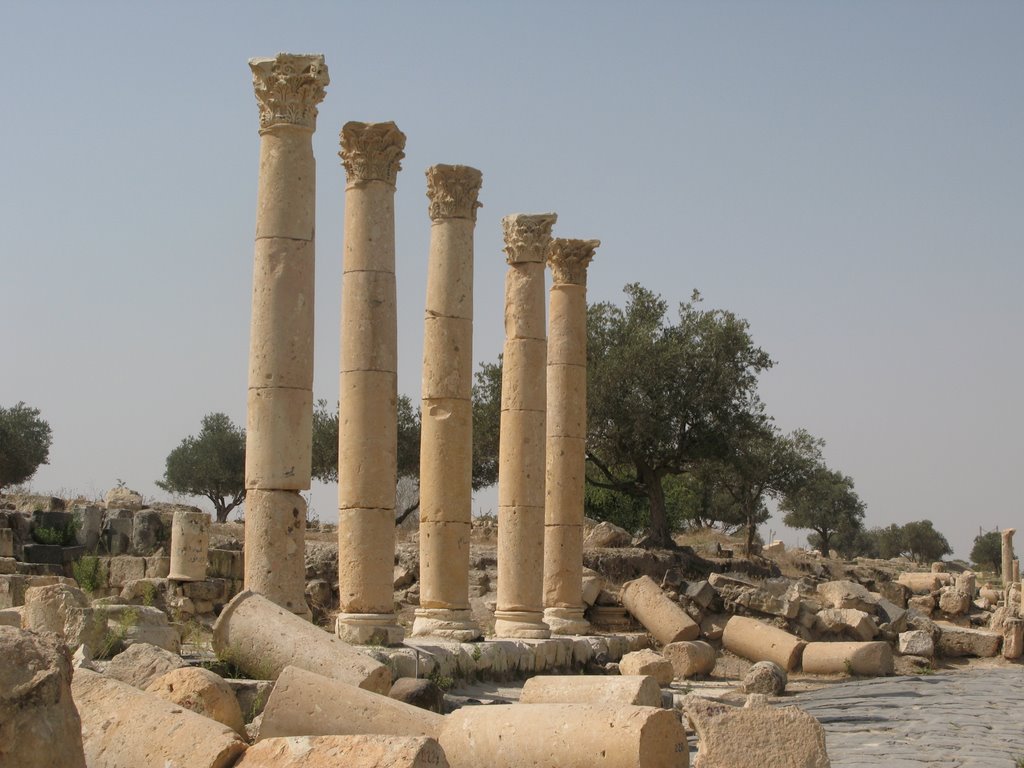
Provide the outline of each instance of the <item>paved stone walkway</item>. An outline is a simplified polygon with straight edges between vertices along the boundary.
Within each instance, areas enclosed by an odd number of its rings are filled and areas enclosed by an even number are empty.
[[[833,768],[922,768],[927,765],[948,768],[1018,768],[1017,758],[1024,760],[1024,669],[1003,668],[922,676],[853,681],[789,697],[782,701],[798,705],[821,721],[826,731],[828,751]]]

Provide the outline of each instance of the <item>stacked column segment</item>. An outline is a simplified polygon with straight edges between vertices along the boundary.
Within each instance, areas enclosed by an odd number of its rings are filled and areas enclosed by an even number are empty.
[[[552,270],[547,357],[547,394],[544,583],[545,620],[553,634],[585,634],[590,626],[583,616],[582,583],[582,558],[586,428],[587,324],[586,286],[587,269],[601,241],[554,238],[549,248],[547,260]]]
[[[545,375],[547,344],[545,324],[545,259],[551,240],[551,230],[557,218],[556,214],[518,215],[503,218],[505,249],[509,266],[505,282],[505,338],[502,369],[501,432],[499,455],[498,581],[495,632],[496,636],[541,639],[551,636],[543,618],[544,519],[546,394]]]
[[[298,492],[310,488],[311,470],[314,281],[315,169],[312,144],[318,105],[330,80],[322,55],[283,55],[250,61],[260,118],[260,161],[248,384],[245,481],[247,491],[246,516],[245,586],[292,612],[310,617],[304,594],[305,579],[304,546],[306,504]]]
[[[420,515],[420,605],[413,626],[413,635],[434,635],[464,641],[480,638],[481,632],[469,611],[468,583],[472,493],[472,401],[473,238],[482,176],[480,170],[460,165],[435,165],[426,170],[430,217],[432,221],[426,299],[421,416]]]
[[[339,614],[336,626],[338,636],[350,642],[399,643],[405,635],[394,614],[393,585],[397,467],[397,324],[395,273],[395,187],[406,138],[393,122],[375,124],[350,122],[342,128],[340,154],[346,172],[339,405]]]

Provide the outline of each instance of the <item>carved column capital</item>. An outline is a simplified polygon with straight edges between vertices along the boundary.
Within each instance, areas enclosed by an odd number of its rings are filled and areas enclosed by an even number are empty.
[[[429,214],[432,221],[447,218],[464,218],[476,221],[476,209],[483,206],[478,201],[479,192],[482,185],[482,172],[470,166],[438,164],[427,169],[427,195],[429,199]]]
[[[590,240],[559,238],[553,238],[549,247],[547,257],[547,263],[552,268],[554,284],[563,284],[586,285],[587,267],[594,257],[596,249],[600,244],[600,240]]]
[[[401,161],[405,156],[404,149],[406,142],[406,135],[399,130],[394,122],[374,123],[352,122],[345,123],[340,134],[341,151],[339,152],[349,183],[378,180],[395,186],[398,172],[401,168]]]
[[[293,54],[279,53],[275,58],[250,58],[249,65],[253,74],[253,83],[259,110],[260,132],[286,125],[304,128],[310,131],[316,130],[317,106],[325,97],[325,88],[329,83],[328,71],[323,54]]]
[[[553,213],[543,214],[514,214],[504,217],[502,221],[507,261],[510,265],[525,262],[543,262],[552,239],[551,234],[553,226],[557,219],[557,214]]]

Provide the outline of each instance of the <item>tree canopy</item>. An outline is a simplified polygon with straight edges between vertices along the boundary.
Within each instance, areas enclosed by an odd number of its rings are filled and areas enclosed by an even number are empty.
[[[41,416],[39,410],[28,406],[23,402],[18,402],[15,406],[8,408],[0,407],[0,493],[6,487],[27,482],[35,473],[40,465],[48,463],[52,435],[50,426]]]
[[[974,540],[970,556],[971,561],[980,568],[991,571],[999,571],[1001,567],[1002,548],[1001,533],[997,530],[979,534]]]
[[[203,417],[199,435],[187,437],[167,455],[164,477],[155,484],[167,492],[206,497],[213,503],[218,523],[226,521],[230,512],[245,500],[245,430],[233,424],[229,417],[222,413],[211,413]]]
[[[767,353],[754,345],[747,322],[728,311],[702,309],[699,293],[678,307],[678,321],[670,322],[666,300],[637,284],[626,285],[627,302],[624,309],[609,303],[591,304],[588,313],[588,390],[587,481],[593,486],[648,500],[650,542],[663,547],[672,545],[664,487],[664,478],[692,471],[699,462],[727,457],[732,436],[760,410],[755,391],[759,373],[773,365]]]
[[[816,544],[824,556],[828,557],[834,535],[844,529],[855,529],[861,527],[864,514],[864,505],[857,495],[851,478],[820,464],[800,486],[784,495],[778,508],[785,513],[783,520],[786,525],[798,529],[809,529],[817,535]]]
[[[902,533],[905,553],[918,563],[937,561],[953,551],[944,535],[935,529],[933,524],[929,519],[907,523],[902,528]]]

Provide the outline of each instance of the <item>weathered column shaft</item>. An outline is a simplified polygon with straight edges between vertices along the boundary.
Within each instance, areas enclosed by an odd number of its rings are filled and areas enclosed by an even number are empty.
[[[546,405],[545,259],[551,240],[551,230],[557,218],[555,214],[518,215],[503,218],[505,249],[509,266],[505,282],[505,339],[503,359],[499,461],[498,578],[495,632],[498,637],[547,638],[551,632],[543,620],[544,509],[544,476]]]
[[[430,200],[429,213],[432,221],[427,280],[421,415],[420,513],[420,607],[416,612],[413,635],[432,634],[465,641],[478,638],[481,633],[469,610],[468,583],[472,493],[472,360],[473,238],[482,172],[466,166],[436,165],[427,170],[427,194]]]
[[[1014,558],[1013,541],[1013,537],[1015,533],[1015,529],[1009,528],[1001,531],[1001,574],[1004,591],[1008,589],[1010,584],[1014,581],[1013,576],[1013,562]]]
[[[545,620],[554,634],[584,634],[590,626],[583,618],[582,583],[582,558],[586,423],[586,351],[587,329],[586,280],[588,267],[601,241],[555,238],[551,243],[547,259],[553,274],[550,302],[547,360],[546,486],[545,493],[544,584]]]
[[[246,516],[245,586],[297,614],[311,617],[304,595],[305,577],[304,546],[305,506],[297,492],[310,488],[311,468],[314,293],[315,171],[312,143],[319,103],[329,80],[323,56],[280,54],[274,58],[249,60],[260,114],[260,170],[255,243],[246,440],[245,484],[247,489]]]
[[[346,173],[339,398],[338,521],[340,611],[335,628],[339,637],[351,642],[401,642],[404,634],[394,614],[393,577],[397,467],[397,318],[395,272],[395,187],[406,138],[393,122],[374,124],[348,122],[341,131],[341,155]]]

